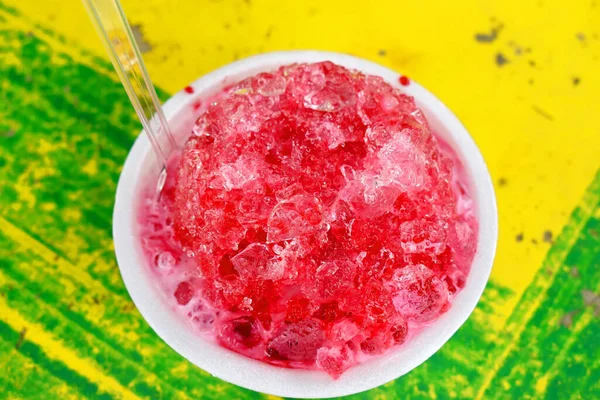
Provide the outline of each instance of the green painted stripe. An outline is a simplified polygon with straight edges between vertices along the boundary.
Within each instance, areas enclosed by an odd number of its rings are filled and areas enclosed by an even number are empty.
[[[21,69],[10,67],[3,70],[4,79],[10,82],[10,87],[5,91],[4,95],[8,100],[20,103],[27,99],[18,99],[20,95],[31,94],[32,84],[35,84],[35,92],[44,93],[44,98],[28,105],[31,109],[20,111],[15,109],[11,110],[12,117],[21,122],[38,123],[55,120],[62,121],[77,118],[81,124],[86,122],[90,124],[92,129],[103,133],[103,138],[118,149],[128,149],[132,144],[136,134],[142,129],[138,121],[134,119],[135,115],[124,114],[118,119],[119,124],[115,124],[103,117],[107,109],[103,107],[108,102],[118,102],[127,106],[127,98],[120,85],[112,80],[107,76],[100,75],[90,67],[79,65],[47,70],[40,63],[39,68]],[[18,51],[32,57],[29,53],[35,52],[36,56],[42,58],[38,61],[51,65],[51,53],[47,54],[50,50],[44,42],[34,36],[29,37],[24,33],[17,34],[13,32],[4,39],[26,43],[21,48],[8,50]],[[85,93],[79,91],[74,95],[68,96],[64,94],[65,87],[70,88],[73,83],[69,77],[76,77],[88,86]],[[134,113],[129,104],[126,109]],[[101,99],[100,93],[106,93]]]
[[[63,381],[57,378],[44,369],[35,364],[32,360],[24,356],[16,349],[19,338],[17,338],[17,342],[10,342],[0,338],[0,372],[0,399],[20,398],[35,399],[45,395],[49,398],[73,399],[84,398],[75,388],[70,386]]]
[[[166,384],[161,384],[161,391],[157,386],[144,383],[145,379],[150,378],[155,379],[160,377],[150,373],[144,367],[141,356],[135,352],[125,352],[109,341],[99,328],[94,326],[75,313],[63,309],[64,316],[46,304],[59,304],[57,299],[47,296],[42,286],[51,286],[54,282],[45,282],[34,289],[39,296],[34,295],[18,283],[27,280],[24,276],[6,280],[14,288],[6,291],[8,305],[42,326],[46,331],[51,332],[55,338],[74,351],[78,357],[87,361],[103,373],[114,378],[122,385],[126,387],[132,386],[133,391],[142,397],[149,396],[153,398],[176,398],[178,394],[173,388]]]
[[[572,348],[570,349],[566,358],[558,367],[561,368],[557,371],[563,372],[549,383],[546,395],[547,398],[564,399],[574,394],[579,396],[584,399],[596,399],[600,398],[600,367],[599,363],[600,357],[600,322],[596,316],[596,319],[578,335],[577,340]]]
[[[1,1],[0,2],[0,9],[14,16],[19,16],[20,14],[17,9],[13,8]]]
[[[101,57],[81,46],[81,42],[74,41],[44,25],[35,22],[15,8],[9,6],[0,1],[0,10],[5,12],[10,15],[17,18],[28,22],[31,26],[63,44],[77,50],[78,54],[82,55],[89,59],[90,63],[104,71],[104,75],[114,74],[114,71],[112,65],[108,59]],[[161,101],[165,101],[171,95],[157,86],[156,90]],[[63,55],[69,59],[70,59],[68,55]]]
[[[508,393],[514,396],[535,396],[546,392],[535,387],[539,380],[550,371],[550,367],[564,370],[564,364],[554,365],[555,358],[569,341],[581,342],[580,332],[572,333],[564,324],[576,326],[585,309],[582,294],[583,289],[600,292],[600,270],[598,263],[600,259],[600,238],[594,233],[600,226],[600,221],[593,216],[599,214],[600,173],[590,187],[585,204],[573,213],[575,221],[584,224],[577,240],[569,250],[563,261],[559,262],[553,253],[565,249],[564,232],[548,254],[547,260],[524,297],[525,301],[519,304],[517,310],[530,306],[536,298],[542,297],[542,301],[529,321],[523,321],[528,324],[513,350],[498,371],[487,392],[500,398]],[[594,337],[600,336],[600,325],[597,320],[583,327],[586,337],[590,334]],[[592,370],[600,368],[600,360],[594,357],[594,351],[589,351],[579,356],[593,360],[590,366]],[[537,282],[552,279],[552,285],[544,292]],[[553,378],[560,381],[565,380],[565,374],[559,374]],[[560,320],[570,313],[572,321]],[[501,393],[496,389],[509,387],[509,391]],[[595,342],[585,341],[588,347]],[[578,385],[570,390],[580,390]]]
[[[40,347],[29,341],[25,337],[19,349],[20,353],[34,361],[38,365],[57,378],[68,383],[76,388],[83,395],[89,398],[101,399],[106,400],[112,399],[112,396],[100,391],[96,385],[74,371],[70,369],[61,362],[49,358]],[[11,327],[4,322],[0,320],[0,338],[7,342],[16,342],[19,338],[19,332],[14,331]]]
[[[23,254],[8,248],[3,258],[0,251],[0,262],[5,266],[1,273],[8,283],[1,290],[5,291],[8,304],[41,325],[75,351],[80,358],[92,360],[97,364],[98,369],[113,377],[125,387],[136,381],[135,390],[143,390],[140,395],[176,397],[176,388],[183,390],[192,397],[199,397],[208,395],[204,384],[197,383],[214,380],[201,370],[192,366],[163,343],[153,332],[132,307],[122,310],[132,303],[115,300],[110,294],[78,291],[65,298],[63,286],[68,277],[61,274],[38,273],[36,277],[30,274],[45,270],[40,266],[45,262],[29,254]],[[98,320],[98,311],[107,316],[109,320],[93,323],[89,320]],[[110,328],[122,327],[123,335],[111,334]],[[166,373],[164,371],[175,371],[183,367],[186,371],[185,375]],[[127,338],[127,332],[135,333],[137,339],[133,341]],[[27,271],[25,263],[30,264],[33,270]],[[155,383],[143,385],[145,379]],[[5,239],[0,233],[0,243]],[[160,386],[161,392],[156,392]]]

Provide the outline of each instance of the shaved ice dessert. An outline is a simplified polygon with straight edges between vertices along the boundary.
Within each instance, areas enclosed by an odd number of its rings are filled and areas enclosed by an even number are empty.
[[[230,350],[267,363],[288,368],[322,369],[336,379],[349,367],[401,345],[451,307],[452,298],[464,287],[477,246],[477,224],[462,165],[452,150],[433,133],[412,98],[375,76],[368,76],[328,62],[284,66],[275,71],[255,75],[222,90],[199,117],[181,153],[173,155],[168,166],[168,178],[160,198],[155,195],[153,182],[147,185],[140,204],[139,223],[141,243],[152,270],[176,312],[183,314],[202,337],[213,339]]]

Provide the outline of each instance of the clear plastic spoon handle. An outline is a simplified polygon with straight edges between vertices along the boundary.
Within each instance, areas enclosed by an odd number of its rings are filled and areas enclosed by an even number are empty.
[[[141,54],[119,0],[83,0],[93,22],[109,54],[110,58],[149,139],[156,154],[163,166],[159,180],[158,187],[159,193],[166,177],[166,167],[167,157],[176,144],[170,131],[155,90],[144,64]]]

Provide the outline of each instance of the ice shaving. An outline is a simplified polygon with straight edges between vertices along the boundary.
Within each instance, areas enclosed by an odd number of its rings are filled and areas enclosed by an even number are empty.
[[[354,365],[400,347],[451,307],[453,297],[464,287],[477,246],[478,227],[465,173],[457,154],[432,132],[425,117],[411,98],[379,77],[366,75],[328,62],[309,64],[293,64],[247,78],[224,89],[199,116],[181,152],[171,156],[167,181],[159,198],[151,191],[156,185],[149,183],[140,201],[139,226],[141,244],[152,272],[176,312],[186,318],[201,340],[213,340],[234,352],[281,367],[323,370],[335,379]]]

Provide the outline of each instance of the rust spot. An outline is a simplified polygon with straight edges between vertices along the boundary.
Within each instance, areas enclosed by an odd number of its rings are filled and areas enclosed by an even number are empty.
[[[595,308],[600,307],[600,296],[592,291],[587,289],[585,289],[581,291],[581,292],[584,304],[587,306],[591,306]]]
[[[580,274],[577,268],[576,267],[572,267],[570,271],[571,275],[572,276],[576,278],[579,278],[580,276]]]
[[[576,312],[577,311],[570,311],[562,316],[559,322],[559,325],[564,327],[569,328],[572,326],[573,321],[573,317]]]
[[[543,234],[543,241],[547,243],[553,243],[553,234],[550,230],[546,230]]]

